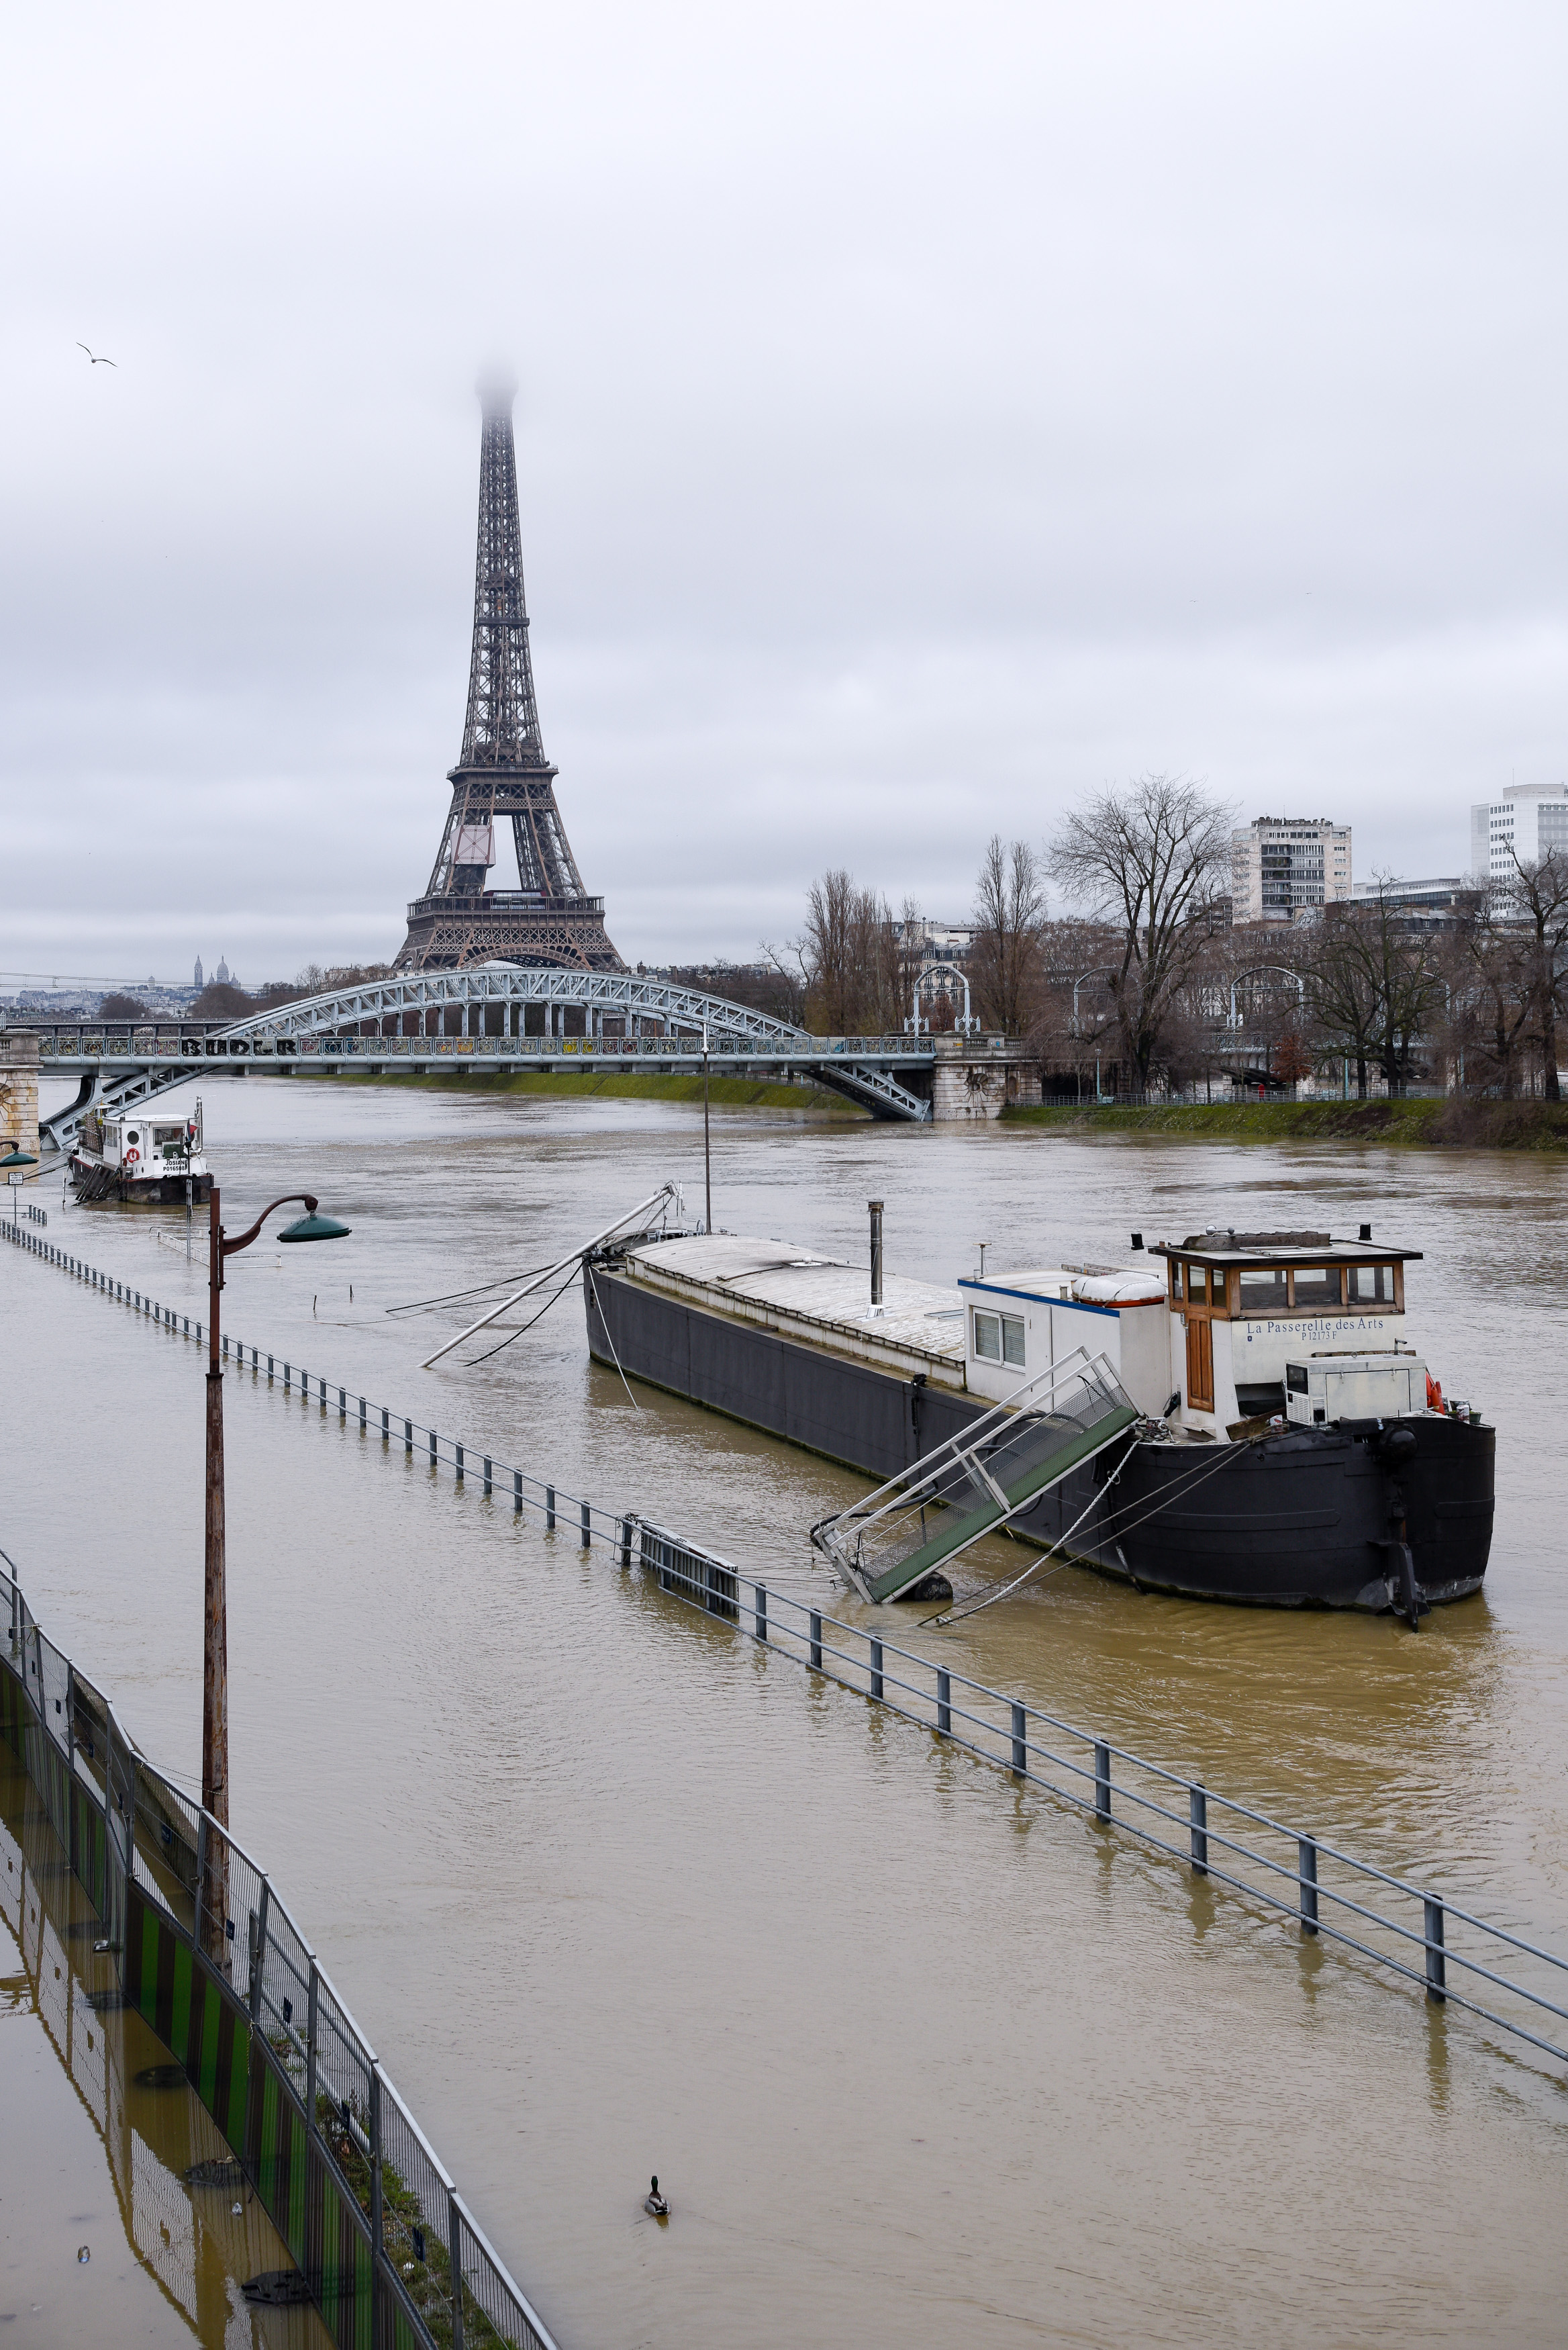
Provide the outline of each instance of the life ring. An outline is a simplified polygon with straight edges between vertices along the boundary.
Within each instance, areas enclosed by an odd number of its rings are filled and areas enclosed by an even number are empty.
[[[136,1163],[140,1156],[137,1148],[131,1147],[125,1152],[125,1163],[130,1164]]]

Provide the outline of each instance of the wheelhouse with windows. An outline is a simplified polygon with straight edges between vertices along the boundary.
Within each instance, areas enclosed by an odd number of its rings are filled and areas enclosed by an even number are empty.
[[[1341,1418],[1379,1418],[1427,1408],[1427,1364],[1406,1335],[1405,1270],[1422,1252],[1374,1243],[1369,1225],[1351,1243],[1317,1231],[1245,1232],[1216,1228],[1153,1248],[1149,1254],[1165,1259],[1172,1388],[1179,1392],[1182,1424],[1216,1437],[1251,1432],[1251,1423],[1275,1416],[1318,1426]]]

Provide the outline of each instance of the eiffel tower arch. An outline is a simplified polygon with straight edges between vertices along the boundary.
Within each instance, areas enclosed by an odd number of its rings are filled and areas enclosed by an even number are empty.
[[[474,619],[467,709],[460,759],[449,775],[452,795],[442,838],[425,893],[410,905],[407,934],[393,968],[400,972],[452,970],[493,961],[538,967],[617,972],[627,968],[605,931],[603,899],[587,894],[555,797],[556,769],[544,752],[532,671],[521,551],[512,411],[515,384],[481,384],[483,420]],[[509,891],[488,889],[499,825],[512,823],[520,887]]]

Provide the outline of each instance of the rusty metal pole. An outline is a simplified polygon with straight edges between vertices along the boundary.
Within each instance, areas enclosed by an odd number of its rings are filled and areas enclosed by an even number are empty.
[[[202,1806],[225,1831],[229,1823],[225,1545],[223,1389],[220,1347],[220,1293],[223,1286],[223,1233],[218,1187],[210,1193],[209,1265],[209,1364],[206,1378],[205,1518]],[[210,1857],[200,1941],[209,1960],[224,1960],[227,1895],[226,1843]]]

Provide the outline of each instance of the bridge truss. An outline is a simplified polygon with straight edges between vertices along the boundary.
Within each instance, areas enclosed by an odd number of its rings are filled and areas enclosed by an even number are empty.
[[[80,1076],[77,1100],[39,1121],[42,1139],[62,1152],[73,1147],[88,1115],[138,1108],[218,1065],[259,1061],[265,1066],[340,1057],[412,1074],[459,1066],[477,1073],[630,1069],[662,1073],[701,1069],[705,1051],[713,1074],[805,1077],[838,1092],[882,1118],[929,1122],[932,1105],[899,1076],[930,1068],[930,1037],[824,1038],[731,1001],[628,972],[493,966],[413,972],[283,1005],[221,1027],[38,1023],[41,1076]]]

